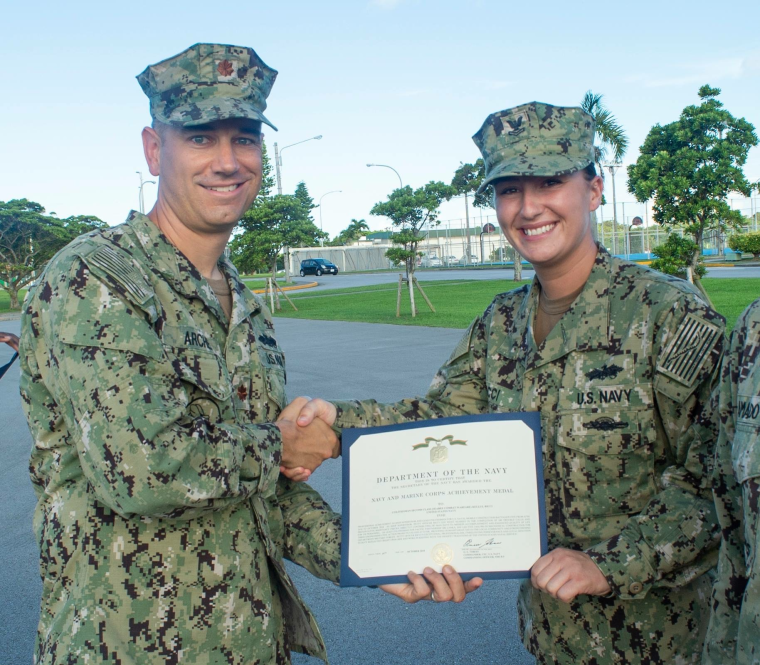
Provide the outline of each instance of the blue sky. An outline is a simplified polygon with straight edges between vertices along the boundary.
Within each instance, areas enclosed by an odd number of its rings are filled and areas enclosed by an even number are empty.
[[[138,169],[148,178],[139,134],[149,119],[147,99],[134,78],[145,66],[175,54],[196,42],[219,42],[252,46],[267,64],[279,71],[266,114],[281,131],[267,131],[266,144],[287,145],[321,133],[324,139],[289,148],[283,155],[283,187],[289,193],[304,179],[314,199],[331,190],[343,190],[323,200],[323,227],[333,236],[353,218],[366,218],[372,229],[385,227],[386,219],[368,216],[373,203],[384,199],[398,181],[391,170],[365,167],[368,162],[389,164],[399,171],[405,184],[419,186],[433,179],[449,181],[460,162],[479,157],[471,138],[488,113],[533,100],[576,106],[587,89],[604,94],[606,104],[628,131],[631,147],[624,163],[631,163],[652,124],[674,121],[684,106],[697,102],[697,90],[704,82],[721,88],[725,107],[760,127],[760,2],[740,0],[721,6],[699,0],[642,0],[636,3],[394,0],[281,1],[265,3],[154,2],[150,3],[45,2],[7,4],[2,13],[4,26],[0,54],[4,64],[0,120],[8,128],[0,155],[0,200],[27,197],[60,215],[93,214],[115,225],[137,204]],[[454,200],[442,207],[442,220],[463,217],[463,202]],[[760,148],[754,148],[745,171],[754,180],[760,179]],[[617,179],[618,201],[632,201],[622,171]],[[155,199],[155,187],[145,186],[146,207]]]

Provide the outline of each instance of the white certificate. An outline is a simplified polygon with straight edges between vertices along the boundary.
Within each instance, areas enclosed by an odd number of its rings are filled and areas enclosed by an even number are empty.
[[[406,581],[409,570],[421,573],[426,566],[439,571],[448,563],[464,577],[505,578],[528,577],[531,566],[547,551],[539,413],[513,413],[449,418],[384,427],[343,430],[343,526],[341,586],[357,586]]]

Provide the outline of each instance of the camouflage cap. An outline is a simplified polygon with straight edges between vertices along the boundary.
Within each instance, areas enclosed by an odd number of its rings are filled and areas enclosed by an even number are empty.
[[[473,140],[481,152],[485,166],[485,176],[478,193],[498,179],[509,176],[553,176],[573,173],[584,168],[594,161],[594,149],[593,142],[595,127],[594,119],[579,107],[562,107],[536,102],[531,102],[489,115],[478,132],[473,136]]]
[[[196,44],[179,54],[146,68],[137,78],[143,90],[150,100],[150,112],[154,120],[179,127],[192,126],[223,119],[236,118],[247,118],[260,121],[277,130],[263,114],[267,106],[266,101],[278,72],[266,65],[251,48],[219,44]]]

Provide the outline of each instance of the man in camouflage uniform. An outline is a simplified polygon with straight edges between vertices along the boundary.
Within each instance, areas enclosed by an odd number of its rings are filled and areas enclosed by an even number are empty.
[[[150,173],[161,176],[157,204],[147,216],[131,211],[126,224],[80,237],[55,256],[27,296],[23,320],[21,396],[35,443],[30,468],[38,503],[33,522],[40,546],[43,590],[35,663],[225,664],[288,663],[291,649],[326,658],[318,626],[285,572],[285,557],[323,578],[338,581],[340,519],[314,490],[279,477],[285,442],[293,459],[311,460],[308,445],[338,446],[327,425],[309,431],[277,417],[286,403],[284,357],[275,339],[270,314],[244,284],[223,252],[233,227],[255,198],[261,183],[261,125],[267,97],[276,75],[250,48],[202,44],[146,69],[137,79],[150,99],[154,126],[142,132]]]
[[[710,665],[733,663],[748,665],[760,662],[760,573],[757,562],[760,545],[760,300],[756,300],[741,316],[732,334],[729,349],[724,359],[719,394],[720,433],[717,446],[713,485],[713,492],[722,533],[722,539],[716,584],[713,590],[712,613],[706,640],[703,663]]]
[[[387,405],[373,401],[309,402],[297,419],[304,425],[317,415],[337,428],[374,426],[455,415],[538,410],[541,414],[546,511],[550,552],[533,564],[531,580],[522,583],[519,598],[520,627],[524,643],[542,664],[698,663],[709,612],[710,573],[717,559],[718,527],[708,485],[716,428],[707,406],[722,354],[724,323],[688,283],[612,257],[593,241],[591,214],[601,203],[602,181],[593,171],[593,119],[580,109],[532,103],[490,115],[474,139],[483,155],[487,172],[482,187],[493,185],[498,220],[509,241],[537,270],[532,285],[499,295],[471,326],[435,378],[426,396]],[[309,470],[293,470],[290,476],[301,479]]]

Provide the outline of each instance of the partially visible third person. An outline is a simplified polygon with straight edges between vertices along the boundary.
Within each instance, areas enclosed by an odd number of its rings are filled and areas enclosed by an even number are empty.
[[[711,621],[706,640],[703,662],[707,665],[737,664],[746,665],[760,663],[760,537],[760,300],[756,300],[741,315],[732,333],[728,351],[724,358],[719,395],[717,400],[720,418],[720,433],[717,445],[713,489],[722,535],[717,581],[713,590]]]

